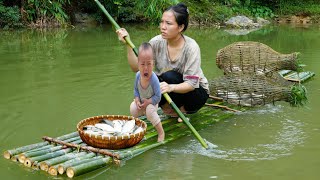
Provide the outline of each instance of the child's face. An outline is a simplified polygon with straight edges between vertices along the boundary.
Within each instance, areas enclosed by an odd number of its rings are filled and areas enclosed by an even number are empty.
[[[141,78],[146,79],[150,79],[151,75],[152,75],[153,65],[153,57],[152,50],[147,50],[139,53],[138,59],[138,63],[139,69],[141,76]]]

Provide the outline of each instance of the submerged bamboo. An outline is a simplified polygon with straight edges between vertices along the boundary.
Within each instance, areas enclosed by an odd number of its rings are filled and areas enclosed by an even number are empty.
[[[72,178],[79,175],[92,171],[105,166],[111,162],[111,158],[109,157],[104,157],[106,158],[96,159],[96,160],[81,164],[76,166],[70,167],[67,169],[66,173],[69,178]]]
[[[4,154],[4,158],[9,159],[13,156],[21,153],[27,151],[44,146],[49,144],[49,142],[39,142],[41,143],[37,143],[29,145],[24,146],[10,150],[5,151]],[[57,139],[62,140],[64,140],[72,137],[79,136],[79,133],[77,132],[73,132],[59,137],[57,137]]]

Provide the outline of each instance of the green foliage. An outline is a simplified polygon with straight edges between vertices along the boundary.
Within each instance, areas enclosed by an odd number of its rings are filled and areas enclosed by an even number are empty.
[[[146,1],[139,0],[135,2],[139,11],[140,12],[141,12],[146,19],[147,20],[151,21],[153,24],[157,24],[159,23],[162,16],[163,11],[170,6],[177,4],[180,1],[176,0],[151,0],[146,3]]]
[[[275,16],[273,12],[270,8],[263,6],[258,6],[256,7],[251,7],[250,10],[252,14],[254,17],[269,18],[273,18]]]
[[[22,25],[21,21],[20,23],[21,18],[20,14],[19,9],[17,6],[11,7],[5,7],[0,1],[0,17],[1,15],[0,22],[0,27],[4,27],[6,29],[16,27],[21,27]]]
[[[320,9],[319,0],[254,0],[184,0],[183,2],[188,6],[190,13],[190,18],[191,22],[208,25],[218,22],[223,22],[230,17],[238,15],[244,15],[250,17],[261,17],[266,19],[273,18],[278,14],[283,15],[320,15]],[[94,17],[100,23],[108,21],[103,14],[98,8],[94,0],[79,0],[75,1],[65,0],[25,0],[21,1],[17,0],[0,0],[0,26],[12,27],[21,26],[21,21],[38,26],[58,26],[66,24],[69,20],[73,20],[75,13],[86,13]],[[113,17],[119,22],[150,22],[153,24],[158,24],[161,18],[163,11],[170,6],[178,3],[178,0],[99,0]]]
[[[312,15],[320,15],[320,7],[318,3],[318,5],[314,4],[305,4],[297,6],[298,5],[283,4],[277,11],[278,14],[285,15],[295,15],[299,14]]]
[[[45,26],[53,22],[57,22],[60,24],[64,24],[68,18],[68,16],[65,12],[63,8],[64,5],[71,2],[68,0],[44,0],[46,1],[40,0],[27,0],[24,9],[26,12],[26,17],[29,22],[41,23],[41,24]]]
[[[297,84],[296,84],[291,87],[289,101],[291,106],[297,107],[299,106],[303,106],[307,103],[308,99],[307,98],[307,91],[305,87],[299,83]]]

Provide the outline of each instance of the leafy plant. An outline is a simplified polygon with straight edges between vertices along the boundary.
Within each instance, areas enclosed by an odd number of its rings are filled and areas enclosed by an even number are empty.
[[[65,12],[63,8],[64,5],[71,2],[68,0],[45,0],[47,1],[39,0],[27,0],[24,8],[26,12],[26,17],[29,22],[32,22],[37,24],[40,26],[46,26],[52,24],[63,24],[68,20],[68,16]]]
[[[295,107],[302,106],[306,104],[308,100],[307,97],[307,91],[305,87],[299,83],[294,85],[293,85],[290,90],[290,95],[289,99],[290,105]]]
[[[269,18],[273,18],[275,16],[273,12],[270,8],[263,6],[256,6],[258,7],[254,7],[250,8],[250,10],[254,17]]]
[[[160,0],[162,1],[156,0],[151,0],[146,3],[146,1],[139,0],[136,5],[137,5],[138,10],[149,20],[154,24],[158,24],[159,23],[162,16],[163,11],[170,6],[178,3],[178,0]]]
[[[8,28],[15,27],[21,27],[22,25],[21,21],[20,23],[21,18],[20,11],[19,13],[19,8],[17,6],[9,7],[5,7],[0,1],[0,17],[1,15],[0,22],[0,27]]]

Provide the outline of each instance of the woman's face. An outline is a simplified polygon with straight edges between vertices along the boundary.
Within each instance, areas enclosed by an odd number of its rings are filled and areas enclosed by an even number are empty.
[[[184,25],[178,25],[175,17],[173,12],[171,11],[165,11],[162,16],[162,18],[160,24],[160,28],[161,34],[164,39],[173,39],[180,35],[183,29]]]
[[[144,50],[146,51],[139,52],[138,61],[138,65],[140,73],[142,79],[149,80],[151,77],[153,69],[153,58],[152,49],[148,49],[150,50]]]

